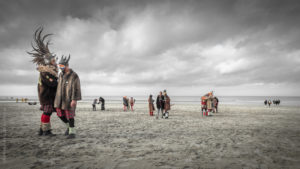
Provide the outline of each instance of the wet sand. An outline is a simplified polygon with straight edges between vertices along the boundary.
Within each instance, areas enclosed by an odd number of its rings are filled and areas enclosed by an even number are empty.
[[[35,169],[46,168],[126,168],[130,169],[167,168],[259,168],[299,168],[300,164],[300,107],[275,107],[269,108],[262,106],[252,106],[220,105],[219,112],[212,117],[202,117],[199,105],[173,105],[169,119],[158,119],[148,116],[147,104],[137,104],[134,112],[123,112],[121,104],[106,104],[107,111],[100,111],[100,106],[97,106],[98,111],[92,111],[91,103],[79,103],[75,119],[75,125],[77,129],[77,138],[69,141],[64,135],[65,127],[54,113],[51,118],[53,131],[57,137],[37,136],[40,120],[39,106],[30,106],[24,103],[0,103],[0,115],[1,127],[0,136],[1,140],[0,147],[1,151],[0,168],[31,168]]]

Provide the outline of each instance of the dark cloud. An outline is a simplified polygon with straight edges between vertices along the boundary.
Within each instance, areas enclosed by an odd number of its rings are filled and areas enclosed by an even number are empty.
[[[2,84],[35,84],[36,73],[30,76],[30,71],[34,72],[35,66],[30,63],[30,57],[25,52],[31,50],[30,44],[34,30],[42,24],[45,28],[45,32],[54,34],[51,38],[53,43],[50,49],[58,55],[71,53],[72,58],[70,64],[82,77],[82,83],[87,86],[91,85],[114,86],[136,86],[146,88],[150,86],[183,88],[189,86],[209,86],[234,88],[240,85],[262,84],[266,85],[277,84],[300,84],[299,70],[300,62],[299,56],[300,52],[300,5],[297,1],[261,0],[246,1],[238,0],[213,1],[209,0],[169,1],[139,1],[135,0],[103,1],[92,0],[88,1],[71,0],[55,1],[38,0],[26,1],[2,1],[0,3],[0,64],[1,74]],[[299,93],[299,89],[294,89]]]

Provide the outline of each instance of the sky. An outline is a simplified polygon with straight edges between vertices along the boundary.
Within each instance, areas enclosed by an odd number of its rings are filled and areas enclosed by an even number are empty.
[[[167,89],[169,95],[186,96],[201,96],[212,90],[218,95],[227,96],[300,96],[300,3],[296,0],[186,0],[162,0],[158,1],[128,0],[110,1],[92,0],[14,0],[8,1],[0,0],[0,96],[37,96],[37,83],[39,74],[31,61],[32,57],[25,52],[32,50],[31,46],[34,32],[40,26],[44,27],[44,33],[52,33],[50,51],[58,56],[71,54],[70,67],[80,76],[82,96],[123,96],[143,95],[156,94],[162,90]]]

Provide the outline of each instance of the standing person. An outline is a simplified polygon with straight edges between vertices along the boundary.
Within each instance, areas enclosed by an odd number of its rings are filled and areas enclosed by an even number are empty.
[[[97,99],[94,99],[92,106],[93,106],[93,111],[97,111],[96,110]]]
[[[150,116],[153,116],[153,111],[155,110],[154,106],[153,102],[154,104],[154,101],[152,97],[152,95],[150,95],[148,100],[149,106],[149,112]]]
[[[159,114],[161,111],[161,116],[163,119],[164,104],[164,97],[161,91],[160,91],[159,95],[158,95],[156,100],[157,112],[156,116],[157,120],[159,118]]]
[[[211,93],[208,93],[207,102],[207,108],[208,114],[206,115],[211,116],[212,116],[211,111],[212,113],[213,105],[213,92],[209,92]]]
[[[130,99],[131,111],[135,111],[133,109],[135,102],[135,98],[134,100],[132,96]]]
[[[43,112],[41,116],[41,122],[39,131],[38,135],[42,135],[55,136],[51,131],[51,125],[50,118],[52,114],[55,110],[54,109],[54,102],[57,85],[58,71],[56,63],[56,60],[54,55],[49,52],[48,45],[49,41],[45,44],[44,40],[51,34],[42,35],[43,28],[38,28],[35,32],[34,37],[35,45],[32,52],[26,52],[35,58],[31,61],[37,65],[37,69],[39,73],[38,90],[38,95],[40,103],[40,108]],[[18,98],[17,101],[18,103]]]
[[[266,99],[264,102],[265,106],[267,106],[268,102]]]
[[[99,98],[99,103],[97,104],[101,103],[101,110],[105,110],[105,99],[102,97]]]
[[[163,118],[167,119],[169,116],[169,110],[171,110],[170,98],[169,97],[167,94],[167,92],[168,91],[164,90],[164,99],[165,103],[164,104],[164,110],[165,108],[164,112],[165,111],[163,115]]]
[[[218,113],[218,98],[217,97],[213,97],[213,111],[214,113]]]
[[[207,97],[206,96],[202,96],[201,99],[201,105],[202,117],[204,115],[205,116],[207,112]]]
[[[128,104],[126,96],[124,96],[123,99],[123,103],[124,109],[122,110],[127,111]]]
[[[130,102],[129,98],[127,98],[127,99],[127,110],[130,110],[130,105],[131,107]]]
[[[69,66],[70,54],[68,58],[62,56],[60,61],[59,63],[59,67],[61,71],[58,82],[58,85],[54,105],[56,109],[58,117],[63,121],[68,128],[67,129],[64,135],[68,135],[67,139],[68,138],[75,138],[76,134],[75,127],[75,118],[74,120],[77,101],[82,99],[81,98],[81,93],[80,80],[78,75],[73,70],[69,68]]]
[[[270,107],[272,103],[270,99],[268,102],[268,106]]]

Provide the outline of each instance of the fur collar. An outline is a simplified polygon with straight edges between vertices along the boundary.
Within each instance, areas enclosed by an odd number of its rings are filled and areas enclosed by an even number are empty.
[[[49,73],[54,76],[57,77],[58,77],[58,68],[56,66],[50,65],[39,65],[37,69],[38,71],[42,73],[45,72]]]

